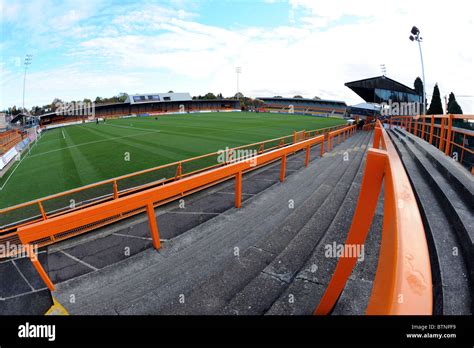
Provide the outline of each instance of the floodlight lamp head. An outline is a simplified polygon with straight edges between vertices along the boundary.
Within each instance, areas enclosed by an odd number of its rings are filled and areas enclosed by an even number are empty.
[[[414,41],[414,36],[412,35],[410,35],[409,39],[412,41]]]
[[[419,34],[420,33],[419,29],[415,26],[413,26],[411,30],[411,33],[415,36]]]

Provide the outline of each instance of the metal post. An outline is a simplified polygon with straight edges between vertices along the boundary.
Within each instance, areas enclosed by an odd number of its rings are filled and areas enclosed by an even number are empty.
[[[25,115],[25,96],[26,78],[27,70],[32,61],[32,56],[31,54],[27,54],[25,58],[24,64],[25,68],[24,72],[23,91],[22,111]],[[24,125],[26,123],[26,119],[24,119],[23,121]]]
[[[445,120],[443,117],[441,120],[441,127],[439,135],[439,144],[438,142],[439,150],[443,151],[444,143],[445,125]]]
[[[451,137],[452,131],[452,126],[453,116],[454,115],[450,114],[448,120],[448,127],[446,137],[446,141],[445,154],[449,156],[450,154]]]
[[[306,149],[305,165],[307,167],[309,165],[310,153],[310,146],[308,145]]]
[[[434,115],[432,115],[431,118],[431,123],[430,132],[429,143],[432,144],[433,137],[434,131]]]
[[[237,93],[239,96],[240,92],[239,80],[239,76],[242,72],[242,68],[241,67],[237,67],[236,69],[237,79]]]
[[[422,98],[423,106],[423,115],[427,114],[426,113],[426,91],[424,65],[423,56],[421,46],[421,38],[418,38],[417,40],[418,42],[420,54],[422,70],[423,86],[423,94]]]
[[[282,160],[280,172],[280,182],[283,182],[285,178],[286,166],[286,155],[285,153],[282,157]]]
[[[147,206],[147,214],[149,222],[150,230],[153,242],[153,245],[155,249],[160,249],[161,245],[156,218],[154,211],[154,207],[152,203],[148,203]]]
[[[28,250],[30,260],[42,279],[43,281],[49,289],[50,291],[54,291],[55,289],[54,285],[42,266],[38,259],[37,255],[33,252],[35,251],[30,251],[32,246],[28,245],[28,248],[30,248],[29,252]]]
[[[242,172],[239,172],[236,176],[235,195],[235,206],[236,208],[240,208],[241,206],[242,188]]]
[[[421,137],[424,141],[425,139],[425,125],[426,117],[423,117],[422,128],[421,133]]]
[[[115,179],[113,183],[114,199],[118,199],[118,191],[117,182]]]

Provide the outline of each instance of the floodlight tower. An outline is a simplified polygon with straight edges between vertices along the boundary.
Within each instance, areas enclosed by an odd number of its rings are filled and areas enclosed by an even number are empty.
[[[23,93],[22,111],[25,115],[25,94],[26,78],[27,70],[29,65],[31,65],[33,57],[31,54],[27,54],[24,61],[24,68],[25,66],[24,74]],[[25,119],[24,121],[26,121]]]
[[[386,66],[385,64],[381,64],[380,66],[382,71],[383,76],[386,76],[387,71]]]
[[[242,68],[240,67],[236,67],[237,83],[237,94],[241,93],[240,92],[239,85],[239,77],[242,72]]]
[[[423,104],[423,114],[426,114],[426,90],[425,92],[426,87],[425,80],[424,65],[422,51],[421,47],[421,43],[424,39],[419,35],[421,34],[419,29],[415,26],[413,26],[411,30],[411,34],[409,38],[412,41],[417,41],[418,43],[421,61],[422,70],[423,86],[423,94],[422,98]]]

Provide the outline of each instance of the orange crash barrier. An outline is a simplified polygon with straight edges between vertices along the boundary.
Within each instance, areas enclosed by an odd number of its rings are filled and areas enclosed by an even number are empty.
[[[237,147],[226,150],[225,161],[218,161],[219,151],[163,165],[95,183],[31,201],[6,208],[0,209],[0,235],[16,231],[19,227],[88,207],[153,187],[166,184],[203,171],[224,166],[229,162],[235,161],[239,152],[256,152],[260,154],[266,152],[322,134],[327,135],[331,131],[345,127],[341,125],[316,130],[295,132],[291,135]]]
[[[334,144],[335,139],[333,138],[337,137],[337,143],[339,144],[341,141],[341,136],[343,142],[346,138],[355,133],[356,129],[356,125],[352,125],[347,127],[332,131],[328,133],[328,137],[327,142],[328,140],[328,145],[327,147],[328,151],[331,151],[332,147]]]
[[[419,209],[407,175],[395,148],[382,125],[378,120],[374,132],[373,148],[368,150],[365,170],[357,204],[351,226],[346,241],[346,246],[360,246],[364,243],[371,224],[382,187],[384,184],[384,213],[381,244],[377,270],[366,314],[373,315],[431,315],[433,302],[431,268],[426,237]],[[339,260],[334,273],[320,302],[314,313],[318,315],[325,315],[331,312],[345,285],[357,261],[357,255],[343,256]]]
[[[448,156],[455,157],[462,164],[468,167],[468,171],[474,172],[474,166],[472,162],[473,153],[472,144],[474,133],[471,129],[459,127],[455,126],[459,123],[468,123],[474,121],[474,115],[451,115],[428,115],[406,116],[392,116],[386,121],[390,127],[395,126],[404,128],[409,132],[435,146]]]
[[[15,232],[0,236],[0,243],[15,242],[30,248],[34,246],[44,246],[88,232],[115,221],[129,217],[139,212],[146,211],[148,218],[154,248],[159,249],[160,245],[159,233],[153,208],[161,202],[167,202],[182,196],[186,193],[214,185],[230,178],[236,178],[235,207],[241,207],[242,174],[248,171],[281,159],[280,181],[284,182],[286,170],[286,156],[301,150],[306,150],[305,165],[309,165],[309,153],[312,145],[321,144],[321,154],[323,153],[325,136],[321,134],[289,145],[283,143],[267,152],[263,152],[263,144],[259,146],[262,152],[250,160],[245,159],[235,162],[227,163],[222,166],[195,172],[191,175],[183,176],[180,170],[177,170],[175,180],[153,187],[149,187],[145,190],[135,191],[122,196],[117,191],[117,179],[111,180],[114,185],[114,192],[113,199],[84,207],[53,216],[47,216],[42,205],[42,199],[33,203],[39,205],[43,218],[42,220],[18,226]],[[53,291],[54,286],[34,254],[29,255],[30,259],[48,288]],[[319,131],[303,132],[303,139]]]

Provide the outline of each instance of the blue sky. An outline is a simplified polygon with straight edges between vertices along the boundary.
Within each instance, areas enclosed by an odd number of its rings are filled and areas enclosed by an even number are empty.
[[[388,76],[410,86],[420,73],[419,53],[416,46],[408,40],[409,30],[415,22],[425,36],[424,48],[428,94],[438,81],[443,96],[452,91],[459,95],[474,95],[472,86],[472,45],[464,45],[471,39],[466,36],[473,30],[469,1],[456,1],[456,7],[447,7],[444,2],[403,1],[389,0],[382,1],[262,0],[195,1],[187,0],[147,1],[140,2],[103,0],[67,1],[40,0],[20,1],[0,0],[1,37],[0,42],[0,108],[21,104],[24,67],[22,63],[26,54],[33,54],[33,61],[27,74],[26,107],[48,104],[56,97],[66,100],[112,96],[122,92],[133,93],[161,92],[171,90],[201,95],[210,91],[230,96],[236,93],[235,66],[242,66],[241,91],[250,96],[296,95],[344,100],[350,104],[360,102],[360,98],[344,86],[345,82],[380,75],[380,63],[387,66]],[[465,112],[473,112],[473,98],[458,99]],[[453,38],[449,30],[455,26],[461,34]],[[443,49],[449,41],[449,49]]]

